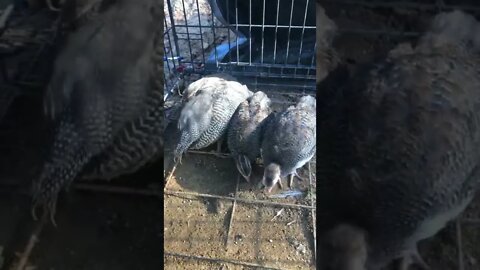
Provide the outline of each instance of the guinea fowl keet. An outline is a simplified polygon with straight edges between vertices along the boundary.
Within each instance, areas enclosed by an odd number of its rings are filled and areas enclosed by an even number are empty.
[[[303,96],[295,106],[291,106],[285,110],[275,115],[267,121],[261,147],[261,155],[265,166],[262,182],[265,187],[267,192],[271,192],[272,188],[278,183],[281,187],[281,178],[290,175],[290,180],[289,184],[292,188],[294,174],[301,179],[298,175],[296,170],[302,167],[314,156],[316,148],[316,99],[311,96]]]
[[[320,223],[320,269],[340,270],[381,269],[394,260],[400,260],[399,269],[407,269],[412,262],[427,270],[428,266],[422,259],[417,250],[417,243],[436,234],[446,223],[459,215],[471,201],[480,183],[480,88],[479,54],[480,50],[480,23],[472,16],[459,11],[437,14],[426,33],[420,38],[415,47],[401,45],[385,59],[362,68],[350,80],[339,70],[332,73],[319,87],[318,97],[321,102],[319,111],[320,135],[317,150],[317,168]]]
[[[87,21],[74,32],[69,35],[64,46],[56,60],[53,74],[45,97],[47,114],[54,122],[56,128],[50,153],[39,178],[34,181],[33,193],[34,199],[32,212],[35,217],[35,210],[38,205],[43,205],[46,213],[50,212],[50,216],[53,223],[58,193],[72,182],[95,156],[104,152],[124,130],[125,126],[147,113],[151,105],[152,91],[158,91],[150,84],[155,43],[161,27],[160,6],[156,0],[136,1],[118,0],[109,2],[102,6],[103,10],[102,14]]]
[[[184,94],[187,100],[182,109],[178,121],[179,138],[174,150],[174,156],[175,162],[180,162],[182,154],[189,149],[199,149],[204,148],[218,141],[225,133],[231,118],[235,112],[240,103],[244,101],[253,94],[246,86],[235,81],[231,81],[222,76],[208,76],[191,83]]]
[[[257,158],[260,154],[261,141],[262,137],[262,131],[266,118],[270,115],[272,111],[270,107],[271,101],[265,93],[259,91],[254,93],[254,95],[241,103],[232,118],[229,125],[228,132],[228,147],[235,161],[238,171],[249,183],[252,169],[251,166],[251,162]]]

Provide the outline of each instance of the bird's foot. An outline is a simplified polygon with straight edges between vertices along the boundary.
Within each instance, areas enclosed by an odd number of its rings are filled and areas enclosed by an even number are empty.
[[[289,178],[289,180],[288,185],[290,189],[293,189],[293,182],[294,174],[291,174]]]
[[[300,176],[296,170],[293,174],[295,176],[301,181],[303,182],[306,180]]]
[[[218,151],[216,152],[214,152],[213,155],[219,158],[223,158],[225,154],[222,153]]]
[[[52,0],[46,0],[46,3],[49,9],[52,11],[58,12],[62,10],[61,9],[56,7],[52,4]]]
[[[281,190],[282,189],[283,191],[283,186],[281,178],[278,182],[277,182]]]
[[[297,177],[300,181],[304,182],[306,180],[299,176],[300,175],[296,172],[298,171],[294,171],[291,175],[290,173],[289,182],[289,188],[292,189],[293,189],[293,181],[294,177]]]
[[[178,164],[182,165],[182,155],[178,155],[180,156],[174,157],[174,163],[175,165]]]
[[[250,182],[250,180],[251,176],[249,175],[244,175],[244,174],[240,172],[240,174],[249,184]]]
[[[39,206],[43,208],[43,210],[42,214],[45,216],[49,216],[50,220],[54,227],[58,227],[57,226],[55,219],[56,209],[57,198],[57,194],[51,196],[51,198],[39,199],[34,199],[31,212],[32,216],[32,217],[36,222],[38,219],[38,217],[36,213],[36,210]]]
[[[180,88],[181,87],[177,87],[177,93],[180,97],[184,97],[182,92]]]
[[[217,142],[217,149],[216,154],[221,154],[222,145],[222,141],[223,141],[221,137]]]
[[[418,251],[415,247],[415,249],[407,253],[404,257],[400,259],[400,262],[397,268],[397,270],[409,270],[410,266],[413,265],[417,265],[420,269],[425,270],[430,270],[430,269],[429,265],[425,262],[418,252]]]

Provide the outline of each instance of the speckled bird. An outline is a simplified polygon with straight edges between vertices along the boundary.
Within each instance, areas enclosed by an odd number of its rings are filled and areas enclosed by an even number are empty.
[[[303,96],[296,104],[277,114],[267,121],[261,147],[261,155],[265,167],[262,182],[265,187],[267,192],[271,192],[272,188],[278,183],[282,188],[281,179],[283,177],[290,176],[289,186],[292,187],[293,181],[293,177],[296,176],[301,179],[297,173],[297,169],[302,167],[314,156],[316,149],[316,99],[311,96]]]
[[[317,196],[319,203],[320,262],[320,269],[341,270],[377,270],[396,260],[400,269],[407,269],[413,263],[425,269],[429,268],[418,253],[417,242],[433,236],[451,220],[458,216],[471,201],[480,183],[480,63],[480,25],[473,16],[457,11],[441,13],[435,17],[429,29],[419,40],[416,47],[402,44],[382,60],[360,68],[349,80],[348,73],[338,71],[333,73],[319,86],[318,99],[322,100],[319,112],[319,144],[317,148]]]
[[[102,14],[87,21],[74,32],[69,35],[55,62],[53,75],[45,95],[45,106],[47,115],[52,119],[55,125],[55,132],[51,149],[40,176],[34,182],[33,192],[34,198],[32,213],[35,217],[35,210],[38,205],[43,205],[45,210],[49,212],[53,223],[58,193],[72,182],[93,157],[100,154],[110,146],[121,133],[125,131],[125,126],[148,114],[152,103],[151,98],[157,98],[162,96],[151,92],[157,90],[151,86],[151,77],[155,54],[154,49],[161,26],[160,5],[157,0],[139,1],[118,0],[106,2],[102,7]]]
[[[270,107],[271,101],[264,92],[258,91],[252,96],[240,104],[232,118],[228,130],[228,136],[227,141],[229,149],[235,161],[237,169],[247,182],[250,182],[251,170],[252,172],[251,164],[260,154],[260,149],[262,140],[263,128],[267,118],[272,112]]]
[[[84,168],[80,176],[82,179],[101,179],[110,180],[119,176],[132,173],[149,163],[154,161],[163,156],[164,142],[163,132],[165,127],[163,93],[164,82],[163,69],[163,42],[155,42],[155,52],[150,80],[150,84],[153,90],[149,91],[146,103],[145,111],[132,121],[128,122],[124,128],[115,137],[113,143],[100,154],[92,158]],[[160,37],[163,35],[157,34],[156,37]]]
[[[222,76],[208,76],[200,79],[190,84],[184,94],[188,101],[183,105],[177,125],[180,134],[174,150],[174,158],[175,162],[181,162],[182,154],[189,149],[199,149],[204,148],[216,142],[225,134],[231,118],[240,104],[253,94],[246,86],[234,81],[229,80]]]

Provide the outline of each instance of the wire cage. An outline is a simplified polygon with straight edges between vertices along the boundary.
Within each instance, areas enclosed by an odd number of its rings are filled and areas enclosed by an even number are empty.
[[[296,183],[293,190],[279,193],[272,197],[261,194],[255,186],[240,179],[232,159],[228,153],[219,153],[208,148],[200,151],[190,150],[176,170],[171,180],[166,182],[164,193],[164,213],[165,227],[164,246],[165,253],[164,262],[167,269],[315,269],[315,157],[299,172],[306,181]],[[254,91],[263,91],[271,98],[274,112],[296,103],[302,95],[315,95],[316,59],[315,2],[310,0],[246,0],[165,0],[164,63],[166,112],[178,99],[178,95],[186,85],[206,74],[223,73],[231,75]],[[165,137],[173,136],[174,129],[166,128]],[[259,167],[253,173],[261,176],[263,170]],[[167,152],[164,159],[170,159]]]
[[[414,42],[425,30],[434,15],[440,12],[460,9],[475,16],[478,20],[480,16],[480,6],[478,2],[466,0],[455,1],[447,0],[439,1],[433,0],[411,1],[375,1],[353,0],[323,0],[321,5],[325,10],[327,16],[337,24],[338,32],[333,45],[340,57],[348,63],[359,63],[372,60],[374,56],[380,53],[386,53],[402,42]],[[432,269],[479,269],[480,252],[474,241],[478,238],[480,231],[480,199],[478,195],[467,209],[457,220],[449,223],[445,229],[441,231],[433,238],[420,242],[419,249],[422,256]]]
[[[315,88],[314,80],[315,76],[315,6],[313,1],[305,0],[266,0],[262,1],[214,0],[201,0],[197,1],[179,0],[165,0],[165,73],[167,78],[177,78],[186,73],[202,74],[216,72],[227,72],[233,76],[263,78],[271,79],[276,78],[294,80],[296,84],[311,90]],[[166,80],[166,98],[179,81],[174,80]]]

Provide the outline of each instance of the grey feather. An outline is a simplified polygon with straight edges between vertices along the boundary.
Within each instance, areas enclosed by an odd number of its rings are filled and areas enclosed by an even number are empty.
[[[67,42],[57,58],[48,90],[45,96],[47,113],[56,123],[56,131],[51,153],[46,161],[43,173],[34,183],[34,207],[39,204],[48,205],[53,216],[57,194],[61,189],[71,183],[93,156],[102,153],[113,141],[126,124],[147,112],[149,91],[155,91],[149,84],[151,73],[151,66],[155,37],[158,33],[159,24],[153,10],[159,8],[156,0],[140,1],[117,0],[99,16],[87,22],[68,37]]]
[[[420,40],[416,48],[401,46],[386,59],[363,68],[350,80],[337,84],[336,93],[329,98],[319,110],[320,135],[318,148],[317,176],[319,180],[317,195],[324,222],[330,220],[320,231],[327,234],[331,228],[345,222],[365,232],[368,257],[362,268],[341,268],[346,269],[378,269],[396,258],[418,257],[416,245],[418,241],[432,236],[465,209],[480,184],[480,151],[480,69],[476,46],[466,46],[465,40],[474,40],[476,31],[451,31],[460,15],[471,23],[472,16],[455,11],[438,15],[434,20],[433,26]],[[323,264],[353,260],[359,262],[358,257],[344,251],[349,250],[348,244],[330,243],[338,248],[326,252]],[[479,23],[464,25],[470,29],[478,29]],[[333,92],[320,86],[320,92]],[[339,269],[340,265],[334,266],[328,269]],[[336,252],[337,258],[330,257]]]
[[[163,133],[165,122],[163,110],[163,90],[164,85],[163,66],[163,42],[155,42],[156,45],[152,63],[150,82],[153,90],[149,91],[146,106],[146,111],[133,120],[126,124],[124,128],[116,135],[112,144],[100,154],[91,159],[82,172],[81,177],[85,179],[105,179],[109,180],[125,174],[132,173],[163,155],[163,146],[164,144]],[[158,33],[157,37],[162,36]]]
[[[296,106],[292,106],[277,114],[266,125],[265,131],[262,143],[261,150],[263,161],[266,166],[270,164],[277,164],[280,169],[280,177],[284,177],[296,172],[296,169],[300,168],[314,156],[316,148],[316,101],[314,97],[310,96],[304,96],[298,102]],[[275,183],[268,183],[267,186],[270,186]]]
[[[222,77],[206,77],[191,83],[186,91],[187,101],[181,111],[178,123],[178,129],[180,132],[180,137],[175,149],[174,154],[176,158],[180,157],[187,149],[198,149],[206,147],[217,141],[221,137],[225,134],[230,120],[240,103],[247,99],[252,93],[246,86],[234,81],[230,81]]]
[[[228,146],[242,175],[248,178],[251,173],[250,163],[256,159],[260,154],[261,142],[265,119],[270,115],[272,111],[270,107],[271,101],[265,93],[259,91],[245,101],[240,104],[232,118],[228,130]]]

